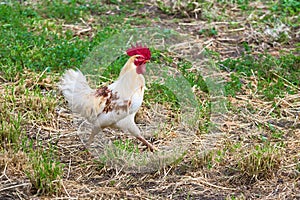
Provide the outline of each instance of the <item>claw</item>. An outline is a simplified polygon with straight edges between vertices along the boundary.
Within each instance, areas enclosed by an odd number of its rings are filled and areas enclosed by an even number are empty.
[[[140,136],[135,137],[140,140],[142,143],[146,145],[151,152],[157,151],[158,149],[150,143],[144,138],[144,137]]]

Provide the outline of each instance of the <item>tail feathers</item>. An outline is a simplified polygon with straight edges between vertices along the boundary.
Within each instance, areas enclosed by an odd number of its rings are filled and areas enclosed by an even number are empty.
[[[88,118],[96,112],[97,108],[94,108],[95,104],[95,90],[91,89],[88,84],[85,76],[78,70],[76,71],[71,69],[66,71],[66,72],[63,76],[59,85],[59,88],[62,92],[66,100],[67,100],[72,111],[80,114],[84,117]],[[86,112],[89,111],[88,113]]]

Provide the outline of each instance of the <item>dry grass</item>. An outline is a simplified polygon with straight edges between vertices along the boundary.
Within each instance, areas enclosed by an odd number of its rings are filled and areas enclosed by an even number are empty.
[[[154,143],[162,150],[152,155],[148,152],[140,153],[133,157],[131,153],[122,151],[114,146],[104,150],[104,154],[95,154],[108,157],[105,163],[97,161],[93,155],[93,151],[86,150],[80,134],[78,132],[78,125],[64,105],[55,103],[57,109],[50,109],[49,114],[53,116],[52,120],[43,122],[31,121],[24,122],[28,135],[36,138],[44,144],[51,143],[56,144],[58,157],[64,165],[64,174],[61,180],[61,190],[59,195],[71,199],[76,197],[83,198],[119,198],[124,197],[136,199],[155,197],[180,199],[188,196],[192,197],[215,198],[219,197],[223,199],[233,194],[242,194],[248,197],[252,194],[244,191],[244,187],[250,188],[253,193],[260,192],[267,194],[272,194],[273,188],[277,187],[278,191],[277,198],[297,196],[297,192],[299,172],[295,161],[299,159],[299,122],[294,111],[299,105],[299,95],[287,95],[283,98],[276,100],[280,108],[281,117],[272,117],[272,103],[261,100],[258,95],[248,94],[243,94],[230,99],[232,108],[239,108],[239,112],[231,111],[224,114],[219,122],[221,134],[196,135],[190,136],[184,145],[188,145],[188,150],[177,154],[173,151],[174,144],[167,142],[182,136],[178,129],[169,123],[164,127],[164,131],[159,131]],[[3,156],[1,162],[2,175],[1,180],[3,186],[1,190],[3,197],[11,191],[9,196],[13,198],[17,197],[26,198],[32,189],[32,184],[24,173],[30,162],[28,156],[23,153],[6,152]],[[138,121],[143,121],[142,130],[150,132],[157,127],[156,123],[168,118],[169,111],[153,105],[149,108],[144,107],[139,114]],[[99,140],[114,140],[120,138],[125,141],[128,136],[108,129],[103,135],[98,135]],[[282,138],[274,138],[272,131],[268,130],[270,122],[282,134]],[[16,95],[17,101],[25,108],[23,95]],[[282,146],[276,146],[278,141],[282,142]],[[264,142],[262,138],[266,138],[270,143]],[[251,108],[257,108],[254,114]],[[144,163],[139,163],[139,159],[143,159]],[[162,154],[169,151],[170,155]],[[44,98],[38,100],[47,102]],[[261,157],[256,157],[259,151]],[[228,76],[224,72],[224,77]],[[162,147],[167,143],[167,147]],[[262,149],[257,149],[258,145]],[[53,87],[50,82],[49,86]]]
[[[299,93],[285,95],[272,101],[266,100],[254,89],[258,87],[258,77],[254,76],[244,80],[244,86],[251,83],[252,89],[245,87],[234,97],[228,97],[223,112],[205,113],[209,115],[199,119],[200,125],[206,122],[205,118],[210,117],[216,127],[210,127],[210,133],[202,133],[204,128],[197,131],[181,123],[180,112],[170,109],[169,105],[146,102],[138,113],[137,122],[146,136],[161,150],[154,153],[147,152],[134,138],[118,131],[108,129],[97,136],[98,142],[94,149],[86,149],[85,142],[90,126],[78,117],[73,117],[55,86],[59,75],[46,72],[38,73],[25,71],[14,83],[1,79],[0,93],[6,97],[0,100],[0,108],[6,111],[1,114],[3,119],[11,115],[15,117],[20,113],[22,129],[26,136],[34,141],[34,148],[40,146],[47,150],[51,148],[47,144],[54,144],[56,157],[63,166],[62,176],[54,178],[53,183],[59,183],[58,191],[36,198],[45,199],[203,199],[298,199],[300,187],[300,124],[299,117],[300,97]],[[182,5],[173,5],[171,13],[192,17],[197,15],[198,21],[180,17],[178,22],[171,21],[173,17],[157,11],[156,2],[146,4],[144,10],[151,17],[160,13],[162,21],[152,20],[153,24],[177,29],[181,32],[191,34],[192,41],[201,44],[199,48],[212,50],[218,52],[221,60],[239,56],[244,52],[243,43],[249,44],[252,49],[251,54],[255,56],[265,51],[276,56],[281,51],[295,50],[293,43],[274,43],[275,39],[268,34],[265,27],[253,27],[253,23],[248,23],[263,15],[238,15],[239,7],[227,7],[226,12],[221,15],[221,7],[214,7],[216,16],[223,16],[222,20],[209,22],[203,20],[204,13],[200,14],[196,3],[192,9],[182,13],[180,10]],[[29,154],[19,149],[4,151],[10,143],[6,140],[1,150],[0,167],[0,197],[4,199],[34,199],[37,192],[33,181],[26,176],[27,171],[33,170]],[[211,72],[206,66],[209,61],[204,61],[196,65],[192,70],[200,72],[204,79],[211,78],[220,81],[220,85],[230,80],[230,73],[222,71]],[[138,152],[120,150],[110,142],[120,139],[124,141],[128,140],[138,148]],[[65,29],[74,29],[77,35],[90,33],[89,26],[65,25]],[[198,88],[194,88],[194,92],[199,98],[199,104],[205,105],[209,97]],[[218,35],[209,36],[198,35],[199,30],[210,30],[213,26]],[[292,41],[296,39],[294,33],[287,31]],[[263,4],[259,2],[251,6],[263,8]],[[37,96],[35,93],[36,87],[42,90]],[[231,24],[231,15],[237,23]],[[7,135],[11,129],[5,129]],[[298,92],[300,87],[294,86]],[[7,108],[12,108],[10,113]]]

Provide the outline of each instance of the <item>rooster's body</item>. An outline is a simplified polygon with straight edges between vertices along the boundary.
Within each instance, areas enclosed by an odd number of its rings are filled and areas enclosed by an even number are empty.
[[[149,147],[151,151],[155,148],[142,137],[139,129],[135,123],[134,118],[143,101],[144,90],[145,86],[145,80],[142,74],[145,72],[145,63],[150,59],[150,55],[143,56],[143,51],[136,52],[136,49],[146,48],[144,47],[134,47],[135,52],[127,52],[128,55],[132,55],[122,69],[118,78],[115,82],[108,86],[105,86],[95,90],[90,88],[84,75],[79,70],[77,71],[71,69],[66,71],[61,81],[60,88],[62,92],[69,104],[69,106],[73,112],[78,113],[93,124],[93,129],[90,137],[88,141],[88,145],[92,142],[96,134],[106,127],[113,127],[121,129],[124,131],[129,131],[132,135],[136,137]],[[144,57],[145,62],[141,62],[141,56]]]

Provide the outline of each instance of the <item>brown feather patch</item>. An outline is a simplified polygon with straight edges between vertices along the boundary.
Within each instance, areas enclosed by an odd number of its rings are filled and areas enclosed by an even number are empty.
[[[129,100],[124,100],[121,104],[120,102],[118,103],[119,98],[116,91],[115,93],[106,86],[104,86],[96,90],[95,95],[95,97],[98,97],[103,99],[103,101],[99,101],[100,105],[105,101],[105,106],[102,112],[98,113],[98,116],[102,114],[100,113],[106,113],[114,111],[120,111],[120,110],[124,111],[128,111],[129,108],[131,104],[131,101]]]
[[[107,97],[108,95],[112,93],[110,89],[109,90],[107,86],[104,86],[96,90],[95,96],[98,97]]]

